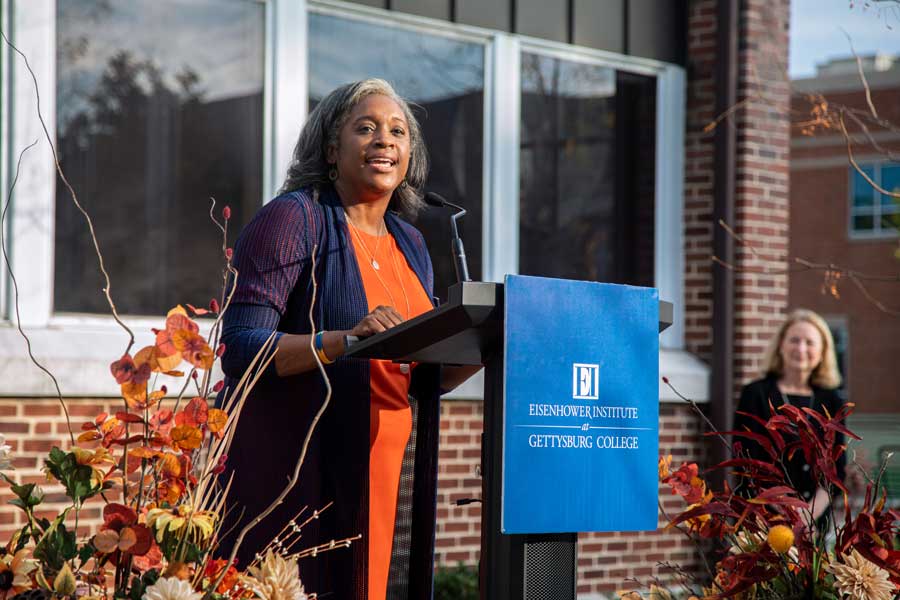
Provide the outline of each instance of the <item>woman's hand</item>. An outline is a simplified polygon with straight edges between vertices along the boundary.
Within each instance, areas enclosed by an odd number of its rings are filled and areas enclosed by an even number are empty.
[[[377,306],[373,311],[368,314],[350,331],[350,335],[357,336],[362,338],[377,334],[398,325],[404,321],[400,314],[391,306]]]

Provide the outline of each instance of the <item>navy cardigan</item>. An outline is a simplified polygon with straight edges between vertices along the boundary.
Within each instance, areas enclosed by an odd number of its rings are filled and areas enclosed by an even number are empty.
[[[297,334],[310,333],[309,309],[312,298],[312,257],[315,246],[317,291],[314,310],[316,330],[351,330],[368,312],[368,305],[340,200],[331,186],[325,186],[317,200],[309,189],[283,194],[263,207],[244,229],[235,245],[234,264],[238,272],[234,297],[224,319],[223,340],[227,347],[221,364],[227,376],[226,385],[230,390],[272,332]],[[344,357],[326,367],[333,387],[332,399],[315,432],[297,486],[276,510],[247,535],[239,552],[239,565],[244,566],[306,505],[306,515],[332,501],[334,505],[304,529],[299,549],[358,534],[364,537],[349,547],[299,561],[305,590],[330,598],[366,600],[368,558],[369,361]],[[285,485],[292,472],[311,421],[324,399],[324,386],[318,370],[280,378],[271,365],[244,405],[228,458],[228,472],[235,472],[228,503],[232,512],[223,531],[241,521],[223,540],[218,554],[227,555],[240,527],[267,507]],[[439,367],[420,364],[414,371],[410,392],[414,417],[413,434],[404,462],[389,585],[409,598],[431,598],[432,585],[439,416]],[[415,228],[388,211],[384,222],[429,296],[433,297],[433,268],[423,238]]]

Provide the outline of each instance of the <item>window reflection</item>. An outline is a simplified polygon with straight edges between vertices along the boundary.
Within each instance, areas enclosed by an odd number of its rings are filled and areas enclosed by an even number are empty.
[[[232,233],[259,207],[261,198],[264,4],[251,0],[138,0],[117,3],[106,0],[57,0],[57,142],[62,165],[79,198],[92,217],[120,311],[133,314],[159,314],[180,301],[203,305],[221,290],[221,234],[208,217],[210,196],[232,207]],[[57,182],[55,311],[107,313],[102,283],[87,228],[61,182]]]
[[[521,72],[520,229],[519,272],[525,274],[642,285],[653,285],[654,201],[655,82],[652,78],[620,73],[611,68],[562,60],[523,52]]]
[[[460,234],[465,242],[471,278],[481,279],[483,89],[484,81],[484,52],[483,45],[447,39],[431,35],[325,15],[311,14],[309,20],[309,74],[311,107],[338,86],[365,78],[378,77],[389,81],[401,95],[415,104],[414,110],[421,124],[431,163],[427,189],[467,208],[468,213],[460,222]],[[450,252],[449,213],[441,209],[424,209],[415,223],[427,240],[435,271],[435,294],[445,300],[447,287],[456,281]]]

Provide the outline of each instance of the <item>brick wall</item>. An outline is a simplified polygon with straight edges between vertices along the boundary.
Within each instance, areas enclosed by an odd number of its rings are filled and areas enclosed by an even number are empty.
[[[45,492],[45,499],[36,512],[37,517],[53,518],[69,504],[62,485],[51,485],[42,472],[43,462],[48,452],[55,446],[67,449],[71,447],[65,418],[57,399],[0,399],[0,432],[6,436],[6,443],[11,446],[14,470],[6,473],[18,483],[37,483]],[[122,409],[121,400],[81,400],[67,401],[72,427],[76,436],[81,432],[80,425],[102,412],[111,413]],[[0,489],[0,544],[5,544],[13,533],[24,525],[24,512],[8,503],[14,496],[6,484],[1,484]],[[88,501],[79,515],[79,535],[91,535],[102,522],[101,512],[103,501],[98,497]]]
[[[740,273],[736,274],[735,331],[735,382],[739,385],[757,377],[761,358],[770,338],[781,322],[787,308],[788,278],[784,272],[788,267],[790,122],[789,113],[790,89],[787,74],[789,0],[748,0],[741,3],[738,102],[743,102],[743,108],[734,115],[737,129],[736,206],[735,230],[753,249],[740,245],[736,246],[736,261],[741,268],[765,267],[781,274]]]
[[[477,470],[480,459],[480,436],[482,429],[482,403],[475,401],[444,401],[442,411],[440,446],[436,564],[451,566],[458,563],[477,564],[480,544],[480,503],[459,507],[454,504],[459,498],[476,498],[481,496],[481,480]],[[581,537],[579,547],[579,593],[608,592],[621,588],[629,576],[645,580],[651,576],[666,577],[666,573],[657,566],[657,562],[676,561],[690,569],[697,569],[697,556],[692,545],[676,532],[660,531],[648,533],[586,534]],[[37,515],[52,518],[67,505],[61,486],[48,485],[41,469],[45,455],[54,445],[69,448],[64,417],[56,400],[42,399],[2,399],[0,403],[0,427],[13,451],[15,471],[9,473],[19,483],[37,482],[44,490],[47,498]],[[660,408],[660,452],[673,454],[676,466],[683,461],[702,461],[704,454],[696,417],[684,404],[663,404]],[[0,542],[4,542],[24,524],[20,510],[7,504],[14,496],[4,485],[0,491]],[[74,428],[99,413],[118,410],[117,402],[78,399],[67,401]],[[79,535],[91,535],[101,523],[101,500],[96,499],[89,502],[79,515]],[[680,499],[660,489],[663,506],[673,514],[684,508]],[[666,521],[661,517],[659,524],[664,527]]]
[[[442,408],[439,467],[438,515],[436,549],[436,565],[452,566],[460,562],[477,565],[480,541],[480,505],[454,506],[457,499],[481,496],[481,482],[477,472],[480,459],[480,436],[482,429],[482,403],[475,401],[443,401]],[[664,580],[670,575],[657,564],[666,561],[677,562],[691,572],[699,567],[698,557],[693,545],[679,532],[661,530],[668,521],[660,515],[660,529],[654,532],[594,533],[580,535],[578,552],[579,594],[609,593],[626,585],[626,579],[635,577],[645,582],[655,575]],[[705,454],[704,443],[699,434],[697,417],[687,405],[666,403],[660,406],[660,452],[672,453],[675,466],[683,461],[703,461]],[[664,508],[672,515],[684,509],[682,500],[661,487],[660,493]]]
[[[739,270],[763,267],[771,271],[783,271],[787,265],[789,217],[789,86],[787,75],[789,1],[785,0],[750,0],[740,3],[738,107],[720,126],[736,127],[736,222],[729,224],[755,251],[736,243],[735,265]],[[685,255],[686,349],[709,361],[711,350],[712,287],[713,187],[713,132],[703,130],[715,119],[716,1],[696,0],[690,3],[688,46],[688,85],[685,175]],[[766,344],[787,310],[787,275],[738,272],[735,276],[735,382],[737,387],[756,377]]]

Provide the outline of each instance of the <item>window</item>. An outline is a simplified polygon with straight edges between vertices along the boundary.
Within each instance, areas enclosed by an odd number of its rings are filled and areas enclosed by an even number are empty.
[[[900,228],[900,198],[878,192],[857,170],[851,167],[850,171],[851,183],[851,217],[850,232],[855,237],[880,237],[895,236]],[[861,166],[864,173],[881,188],[889,192],[900,194],[900,164],[892,163],[877,163],[869,165]]]
[[[402,96],[411,102],[421,126],[430,158],[430,172],[426,188],[467,209],[467,214],[459,221],[460,235],[465,243],[470,276],[477,281],[482,276],[481,258],[484,83],[484,44],[325,14],[311,14],[309,21],[309,92],[310,109],[325,95],[340,85],[370,77],[378,77],[389,81]],[[416,224],[427,240],[435,271],[435,294],[445,300],[447,287],[456,281],[450,246],[449,211],[425,208],[420,214]]]
[[[58,0],[56,4],[56,104],[57,144],[60,161],[81,202],[92,218],[120,313],[157,316],[181,301],[204,305],[221,291],[221,233],[209,218],[210,197],[216,198],[218,210],[227,203],[232,209],[232,234],[262,205],[263,97],[265,4],[250,0],[157,0],[153,2],[113,3],[101,0]],[[61,180],[56,185],[54,293],[54,312],[109,313],[95,252],[85,223]]]
[[[654,202],[655,78],[618,72],[614,68],[523,52],[521,82],[522,91],[520,181],[520,273],[534,275],[650,286],[654,284]]]
[[[662,345],[676,350],[683,345],[683,262],[682,220],[685,72],[674,65],[332,0],[56,0],[45,2],[14,2],[0,18],[34,68],[45,118],[55,139],[64,169],[93,218],[119,310],[140,338],[176,301],[203,305],[220,287],[220,234],[208,220],[209,196],[232,207],[231,238],[280,187],[308,107],[340,84],[366,77],[384,77],[416,104],[432,162],[428,187],[469,210],[461,222],[472,278],[501,281],[507,272],[656,285],[662,299],[675,302],[675,324],[660,336]],[[40,356],[65,359],[79,366],[64,374],[64,393],[85,396],[117,393],[108,376],[108,358],[121,351],[121,332],[110,318],[86,226],[56,176],[37,114],[32,77],[13,53],[0,51],[5,84],[0,91],[1,188],[8,189],[18,153],[36,139],[42,142],[26,154],[7,218],[12,267],[19,281],[19,311]],[[454,280],[447,211],[427,209],[416,223],[429,242],[440,297]],[[50,384],[17,353],[0,365],[26,375],[0,384],[0,394],[50,394]],[[18,348],[22,342],[12,328],[0,328],[0,348]],[[11,290],[0,280],[0,304]],[[11,319],[12,307],[6,303],[0,318]]]

